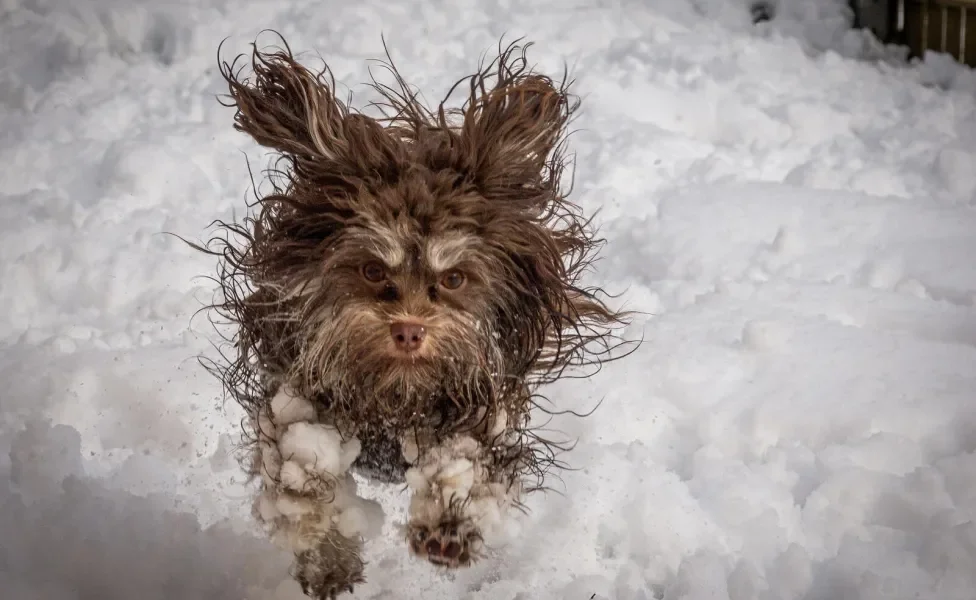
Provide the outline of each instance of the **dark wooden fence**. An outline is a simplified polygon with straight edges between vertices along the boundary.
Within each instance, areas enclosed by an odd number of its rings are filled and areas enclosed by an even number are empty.
[[[856,16],[856,26],[871,29],[881,40],[906,45],[914,56],[921,56],[925,50],[932,50],[949,54],[960,62],[976,68],[976,0],[850,0]]]

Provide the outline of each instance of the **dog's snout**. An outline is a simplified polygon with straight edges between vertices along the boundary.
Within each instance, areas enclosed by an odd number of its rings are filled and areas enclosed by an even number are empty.
[[[391,326],[391,334],[394,342],[398,350],[405,352],[413,352],[420,348],[426,336],[426,331],[425,327],[419,324],[406,322],[394,322]]]

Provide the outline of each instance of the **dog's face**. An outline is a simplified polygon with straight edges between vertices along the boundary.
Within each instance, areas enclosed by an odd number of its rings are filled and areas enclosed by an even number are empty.
[[[595,243],[585,222],[560,189],[562,135],[573,108],[568,95],[548,78],[531,73],[513,45],[488,67],[499,70],[495,87],[487,88],[488,69],[470,78],[470,96],[462,109],[427,111],[403,84],[401,93],[378,85],[394,115],[384,123],[355,113],[336,100],[328,83],[298,64],[288,52],[254,54],[255,81],[241,82],[230,64],[222,70],[237,109],[236,126],[263,145],[278,150],[288,165],[285,184],[261,199],[260,215],[236,231],[248,238],[247,248],[223,253],[229,269],[222,276],[226,313],[241,326],[237,361],[224,376],[232,385],[256,365],[304,394],[326,393],[335,411],[352,423],[379,420],[390,426],[408,426],[423,420],[434,404],[452,404],[460,415],[482,408],[512,412],[498,403],[516,395],[525,403],[524,385],[532,376],[539,382],[574,362],[582,365],[587,342],[601,341],[615,316],[590,291],[577,287],[577,278],[590,262]]]
[[[517,319],[530,323],[539,319],[541,307],[520,303],[504,272],[505,267],[484,233],[451,217],[449,208],[485,202],[474,195],[436,195],[421,182],[414,184],[387,189],[358,202],[373,209],[343,228],[323,256],[319,271],[298,285],[309,301],[303,305],[308,325],[307,361],[326,388],[347,387],[351,378],[372,395],[429,395],[507,370],[497,325]]]

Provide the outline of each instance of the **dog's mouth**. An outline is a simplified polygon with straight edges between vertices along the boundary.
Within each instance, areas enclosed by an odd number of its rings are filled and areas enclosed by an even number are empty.
[[[436,364],[437,359],[425,353],[418,353],[408,354],[394,350],[390,350],[384,354],[389,364],[394,367],[407,369],[428,367]]]

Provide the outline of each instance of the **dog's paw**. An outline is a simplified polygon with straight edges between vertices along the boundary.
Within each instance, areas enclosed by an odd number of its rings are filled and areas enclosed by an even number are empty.
[[[520,487],[505,470],[498,470],[492,452],[470,436],[457,436],[423,452],[404,476],[413,493],[408,510],[406,534],[410,552],[436,565],[448,568],[466,567],[481,557],[485,542],[493,543],[508,523],[509,509],[515,505]]]
[[[479,558],[483,543],[480,531],[470,520],[450,518],[434,526],[421,523],[411,523],[408,527],[408,539],[411,552],[435,565],[452,569],[470,566],[473,562]]]
[[[360,555],[360,546],[354,541],[335,532],[316,547],[297,554],[294,569],[294,576],[305,595],[316,600],[335,600],[345,593],[352,593],[355,585],[365,582],[364,572],[365,564]]]

